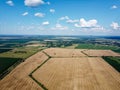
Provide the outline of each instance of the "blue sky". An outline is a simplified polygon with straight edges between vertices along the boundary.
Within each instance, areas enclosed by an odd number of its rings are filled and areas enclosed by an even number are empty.
[[[114,35],[119,36],[120,34],[120,0],[0,0],[0,34],[4,34],[25,35],[103,35],[107,36],[110,35]]]

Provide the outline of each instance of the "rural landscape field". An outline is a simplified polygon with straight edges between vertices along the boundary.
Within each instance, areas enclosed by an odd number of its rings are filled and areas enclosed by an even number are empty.
[[[1,77],[0,84],[0,90],[9,90],[7,89],[14,90],[29,90],[27,89],[34,90],[97,90],[119,90],[120,86],[120,77],[119,79],[120,73],[120,61],[119,44],[117,44],[107,45],[107,40],[111,40],[111,44],[113,42],[119,43],[120,42],[117,38],[116,36],[116,39],[111,39],[114,37],[96,37],[92,37],[86,38],[87,37],[67,36],[27,36],[23,38],[23,36],[10,36],[1,36],[1,42],[3,52],[0,53],[1,73],[0,72]],[[9,46],[9,43],[12,44],[12,47],[8,48],[7,43]],[[8,37],[12,39],[5,39]],[[7,50],[8,51],[4,51],[3,49]],[[64,40],[60,38],[65,38]],[[88,41],[90,38],[91,40]],[[36,38],[35,40],[33,39]],[[42,38],[41,40],[39,39]],[[17,46],[20,45],[22,46]],[[88,46],[91,45],[90,47]]]
[[[120,0],[0,0],[0,90],[120,90]]]

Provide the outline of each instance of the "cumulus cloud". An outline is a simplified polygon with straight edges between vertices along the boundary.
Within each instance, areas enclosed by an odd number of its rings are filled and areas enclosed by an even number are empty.
[[[74,23],[79,22],[79,20],[75,20],[69,19],[65,22],[70,23]]]
[[[46,21],[41,24],[43,25],[49,25],[49,21]]]
[[[98,26],[98,21],[95,19],[89,20],[87,21],[83,18],[82,17],[79,21],[79,23],[75,23],[74,26],[78,28],[83,28],[87,30],[89,29],[92,30],[105,30],[105,28],[99,25]]]
[[[55,9],[50,9],[51,14],[52,13],[55,13]]]
[[[62,16],[64,17],[60,17],[57,21],[58,24],[59,22],[65,20],[69,20],[69,17],[67,16]]]
[[[25,12],[21,15],[24,16],[28,15],[28,12]]]
[[[25,0],[24,2],[26,6],[35,7],[41,5],[46,3],[42,0]]]
[[[78,24],[77,22],[75,25],[75,27],[87,28],[96,27],[99,26],[97,24],[97,20],[94,19],[87,21],[83,18],[81,18]]]
[[[14,5],[13,1],[10,0],[5,3],[8,4],[10,6],[14,6]]]
[[[116,22],[112,22],[112,24],[110,25],[112,28],[112,29],[116,30],[120,29],[120,27],[118,23]]]
[[[67,30],[69,28],[67,26],[63,26],[60,24],[56,24],[56,26],[50,29],[55,30]]]
[[[34,16],[39,17],[41,18],[45,16],[45,14],[43,13],[35,13]]]
[[[70,18],[68,16],[64,16],[64,17],[59,18],[59,20],[68,20]]]
[[[115,5],[114,5],[110,8],[114,9],[119,8]]]

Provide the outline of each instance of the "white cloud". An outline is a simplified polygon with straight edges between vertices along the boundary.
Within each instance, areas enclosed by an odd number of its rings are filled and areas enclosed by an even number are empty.
[[[115,5],[114,5],[110,8],[114,9],[119,8]]]
[[[88,28],[99,26],[97,24],[97,20],[94,19],[87,21],[83,18],[81,18],[78,25],[78,23],[75,24],[75,27]]]
[[[55,13],[55,9],[50,9],[51,14],[52,13]]]
[[[13,1],[10,0],[5,3],[8,4],[10,6],[14,6],[14,5]]]
[[[49,21],[46,21],[41,24],[43,25],[49,25]]]
[[[91,30],[96,30],[105,31],[105,28],[100,26],[96,26],[96,27],[91,28]]]
[[[112,22],[112,24],[110,25],[112,28],[112,29],[116,30],[120,29],[120,27],[118,23],[116,22]]]
[[[59,20],[68,20],[70,18],[68,16],[64,16],[64,17],[59,18]]]
[[[43,13],[35,13],[34,16],[39,17],[44,17],[46,15]]]
[[[25,0],[24,2],[26,6],[35,7],[45,3],[43,0]]]
[[[70,23],[75,23],[80,21],[78,20],[73,20],[69,19],[65,22]]]
[[[82,27],[80,25],[76,23],[76,24],[73,25],[76,27]]]
[[[28,15],[28,12],[25,12],[21,15],[24,16]]]
[[[62,16],[64,17],[60,17],[57,21],[58,24],[59,22],[65,20],[69,20],[69,17],[67,16]]]
[[[98,21],[94,19],[86,21],[84,18],[81,18],[79,21],[79,23],[75,23],[74,26],[78,28],[83,28],[87,30],[89,29],[90,30],[99,30],[104,31],[105,29],[105,28],[97,24],[98,22]]]
[[[56,26],[50,29],[55,30],[67,30],[69,28],[67,26],[63,26],[60,24],[56,24]]]

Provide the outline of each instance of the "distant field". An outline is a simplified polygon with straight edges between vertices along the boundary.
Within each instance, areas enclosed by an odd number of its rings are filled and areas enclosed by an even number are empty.
[[[8,72],[6,71],[10,71],[9,72],[13,69],[15,68],[14,64],[19,65],[17,64],[22,63],[18,61],[22,59],[23,60],[24,60],[34,54],[40,50],[41,50],[41,46],[40,45],[38,46],[33,46],[27,47],[28,44],[31,45],[29,42],[31,41],[35,41],[33,40],[32,39],[28,37],[28,38],[23,37],[25,36],[20,37],[14,36],[16,37],[9,36],[11,37],[6,37],[0,38],[0,72],[1,76],[5,76]],[[8,70],[9,69],[11,70]]]
[[[19,64],[21,62],[18,63],[17,62],[20,60],[25,60],[25,59],[39,51],[41,48],[37,47],[18,47],[20,48],[15,48],[9,51],[8,52],[6,48],[6,51],[3,49],[4,52],[0,53],[0,74],[2,74],[2,76],[7,75],[3,72],[9,69],[9,67],[15,64],[15,63]],[[9,70],[9,72],[16,67],[14,66],[13,67],[13,68]]]
[[[95,50],[89,49],[87,49],[83,51],[82,52],[89,56],[93,56],[91,57],[96,56],[120,56],[120,54],[115,52],[111,50],[99,50],[93,49]]]
[[[104,57],[102,58],[106,61],[116,69],[116,70],[120,72],[120,57]]]
[[[62,58],[67,57],[78,57],[79,55],[79,57],[83,56],[87,56],[80,51],[83,51],[83,49],[77,49],[79,50],[75,49],[71,49],[61,48],[50,48],[43,51],[45,52],[50,56],[55,58],[58,57],[56,58],[61,57],[61,58],[64,57]]]
[[[113,46],[100,45],[88,44],[78,44],[80,45],[76,46],[76,49],[106,49],[115,50],[119,49],[119,47]]]
[[[12,58],[0,57],[0,74],[10,67],[12,65],[18,61],[22,59],[18,58]]]
[[[6,52],[12,50],[11,48],[0,48],[0,53]]]
[[[26,41],[27,40],[21,40],[17,39],[19,40],[11,39],[12,40],[7,39],[3,40],[4,39],[1,40],[0,38],[0,53],[3,53],[11,50],[15,48],[24,46],[24,45]]]
[[[36,47],[22,47],[18,48],[14,48],[13,50],[6,52],[0,54],[0,57],[5,57],[18,58],[23,58],[24,59],[35,53],[41,49],[42,48]]]
[[[64,48],[70,49],[74,49],[79,45],[77,44],[73,44],[73,45],[65,47]]]

